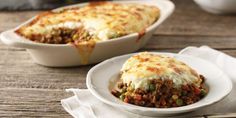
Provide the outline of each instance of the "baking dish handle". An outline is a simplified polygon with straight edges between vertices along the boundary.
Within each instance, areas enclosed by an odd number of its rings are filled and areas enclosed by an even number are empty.
[[[35,46],[34,44],[29,41],[26,40],[25,42],[24,39],[16,34],[13,30],[9,30],[9,31],[2,32],[0,35],[0,38],[3,43],[7,45],[19,48],[32,49],[38,48],[40,46]]]

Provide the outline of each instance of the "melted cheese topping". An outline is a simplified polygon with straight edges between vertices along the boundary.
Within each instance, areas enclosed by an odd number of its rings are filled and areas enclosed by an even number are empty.
[[[146,28],[152,24],[158,19],[160,15],[160,11],[157,7],[138,4],[123,4],[107,2],[103,2],[101,3],[95,3],[85,6],[81,8],[77,7],[73,8],[65,9],[62,11],[52,11],[45,13],[41,14],[33,21],[17,30],[16,32],[28,38],[30,38],[33,36],[50,34],[52,29],[63,27],[68,28],[77,28],[83,26],[87,32],[97,38],[92,39],[98,41],[102,41],[107,40],[125,35],[132,33],[139,32]]]
[[[196,71],[191,68],[184,63],[173,58],[167,56],[161,55],[151,54],[147,52],[142,52],[144,53],[140,53],[137,55],[133,56],[126,61],[123,66],[121,70],[122,74],[121,73],[121,78],[123,82],[128,84],[131,82],[135,89],[140,88],[147,88],[149,83],[148,84],[149,80],[154,79],[161,79],[163,80],[168,79],[173,80],[174,86],[176,87],[180,87],[181,85],[190,84],[195,84],[196,86],[200,86],[201,80],[199,76]]]

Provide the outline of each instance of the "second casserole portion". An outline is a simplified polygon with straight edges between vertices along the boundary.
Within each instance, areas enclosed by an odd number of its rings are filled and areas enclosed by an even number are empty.
[[[106,2],[95,2],[87,5],[83,7],[75,7],[62,10],[55,11],[51,11],[38,15],[34,20],[27,24],[21,27],[14,32],[32,41],[41,43],[56,44],[62,44],[73,43],[77,44],[81,43],[85,43],[89,41],[97,42],[104,41],[133,33],[137,33],[145,31],[145,29],[154,23],[159,18],[160,14],[160,10],[156,7],[147,5],[135,4],[126,4]]]
[[[147,52],[143,52],[129,58],[123,65],[120,76],[120,81],[117,86],[111,92],[114,96],[118,97],[124,102],[146,107],[166,108],[183,106],[195,103],[201,99],[206,95],[208,90],[205,85],[205,78],[190,67],[184,63],[174,58],[167,56],[159,54],[154,54]]]

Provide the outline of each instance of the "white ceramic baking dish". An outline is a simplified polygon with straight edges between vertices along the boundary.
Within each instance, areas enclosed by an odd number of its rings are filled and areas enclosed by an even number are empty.
[[[33,42],[18,35],[14,31],[21,26],[27,24],[35,18],[32,18],[15,29],[9,30],[1,33],[1,38],[2,42],[10,46],[21,48],[25,48],[29,53],[35,62],[41,65],[53,67],[61,67],[74,66],[83,65],[82,60],[85,60],[85,57],[80,53],[76,47],[70,44],[46,44]],[[91,64],[96,63],[115,56],[133,52],[139,49],[144,46],[160,24],[170,16],[174,9],[174,5],[171,1],[167,0],[154,0],[148,1],[119,1],[121,3],[137,3],[157,6],[160,9],[161,13],[160,17],[154,24],[147,28],[145,33],[139,40],[139,34],[135,33],[131,34],[111,40],[96,43],[95,47],[88,58],[86,58],[88,62],[87,64]],[[82,3],[84,4],[79,4],[66,7],[59,8],[54,10],[61,10],[70,7],[83,6],[89,3]]]

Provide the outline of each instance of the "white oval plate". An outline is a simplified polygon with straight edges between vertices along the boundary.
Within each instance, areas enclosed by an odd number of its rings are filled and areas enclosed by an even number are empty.
[[[217,67],[209,62],[198,58],[189,56],[170,53],[161,53],[151,52],[154,54],[164,54],[178,59],[179,60],[184,62],[194,69],[199,73],[206,77],[206,83],[209,88],[209,93],[204,98],[197,102],[193,104],[181,107],[173,108],[150,108],[142,107],[122,102],[117,98],[113,96],[110,92],[109,86],[117,80],[121,68],[124,62],[130,57],[136,53],[115,57],[107,60],[95,66],[88,72],[86,84],[91,93],[100,100],[105,103],[121,109],[129,111],[137,114],[149,116],[160,116],[171,115],[188,112],[210,105],[219,101],[228,95],[232,89],[232,83],[230,79]]]

